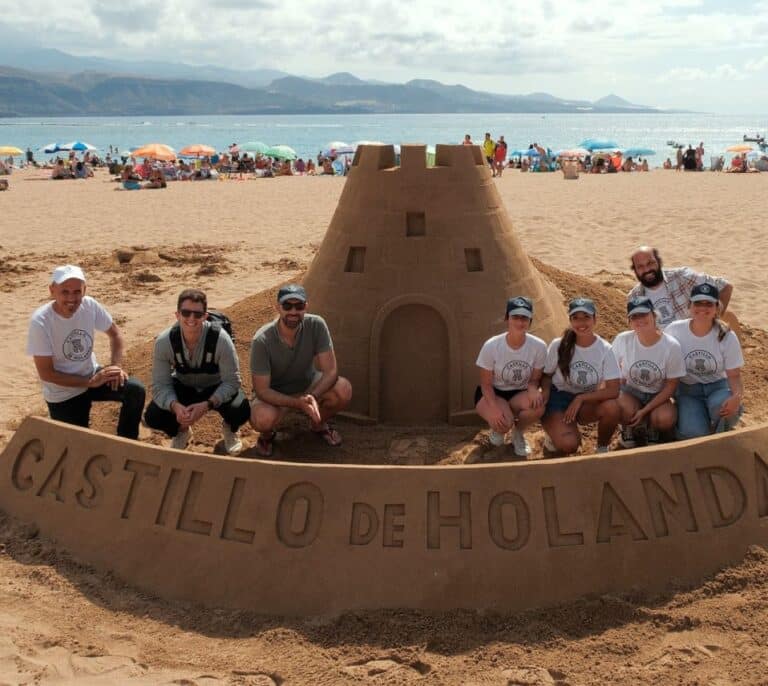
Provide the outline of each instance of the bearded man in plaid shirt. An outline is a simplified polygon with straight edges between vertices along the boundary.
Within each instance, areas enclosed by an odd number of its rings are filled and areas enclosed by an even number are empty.
[[[689,267],[662,269],[662,260],[656,248],[641,246],[632,255],[632,269],[639,282],[628,294],[628,300],[634,297],[645,296],[653,301],[659,324],[662,329],[675,320],[685,319],[689,318],[689,300],[691,291],[694,286],[703,283],[708,283],[716,286],[720,292],[721,314],[725,311],[732,296],[733,286],[724,278],[696,272]]]

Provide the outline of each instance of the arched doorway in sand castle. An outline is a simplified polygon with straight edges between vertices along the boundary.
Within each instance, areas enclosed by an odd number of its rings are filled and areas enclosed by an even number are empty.
[[[451,312],[438,299],[418,294],[398,296],[386,303],[376,315],[372,324],[371,337],[369,401],[372,415],[385,422],[408,423],[441,423],[449,421],[451,413],[458,410],[460,402],[460,367],[456,345],[451,343],[458,340],[458,328]]]
[[[534,299],[535,313],[532,332],[548,340],[559,334],[567,323],[560,292],[539,273],[523,250],[479,148],[472,146],[437,145],[434,167],[427,167],[425,145],[402,145],[399,166],[392,146],[359,146],[330,227],[304,280],[312,310],[325,316],[332,333],[341,372],[351,380],[354,391],[350,414],[366,420],[405,423],[470,423],[476,421],[473,398],[477,381],[476,356],[484,341],[505,329],[503,314],[506,298],[521,293]]]

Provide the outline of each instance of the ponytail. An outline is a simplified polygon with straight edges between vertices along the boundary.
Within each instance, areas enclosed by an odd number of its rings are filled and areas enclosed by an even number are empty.
[[[712,326],[718,330],[718,342],[722,342],[731,330],[730,326],[724,322],[718,317],[716,316]]]
[[[558,348],[558,361],[557,365],[565,380],[569,379],[570,364],[574,354],[576,342],[576,333],[572,328],[568,328],[564,332]]]

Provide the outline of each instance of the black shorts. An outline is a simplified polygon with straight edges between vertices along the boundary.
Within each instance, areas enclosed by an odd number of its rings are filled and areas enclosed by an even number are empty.
[[[526,388],[522,389],[508,390],[501,390],[493,387],[494,392],[496,396],[500,397],[508,401],[513,397],[519,393],[527,390]],[[475,407],[483,396],[481,387],[478,385],[475,392],[474,401]]]

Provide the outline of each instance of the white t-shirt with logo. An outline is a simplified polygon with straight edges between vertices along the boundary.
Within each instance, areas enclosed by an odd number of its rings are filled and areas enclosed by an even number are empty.
[[[476,362],[476,366],[493,372],[493,385],[496,389],[505,391],[526,389],[534,369],[543,369],[546,355],[546,345],[543,340],[530,334],[526,334],[524,343],[520,348],[514,349],[509,346],[506,340],[507,333],[503,333],[487,340],[481,349]]]
[[[601,337],[596,336],[596,340],[589,347],[574,346],[574,351],[570,366],[568,379],[566,380],[558,366],[558,354],[561,338],[556,338],[550,343],[543,372],[552,376],[552,383],[557,389],[574,394],[588,393],[597,390],[604,380],[620,379],[620,372],[610,344]]]
[[[613,342],[613,351],[619,366],[623,383],[645,393],[655,394],[662,390],[666,380],[683,378],[686,372],[680,345],[676,339],[664,333],[654,345],[647,347],[641,344],[634,331],[626,331],[619,334]]]
[[[664,332],[676,339],[680,344],[687,374],[681,379],[681,383],[690,384],[701,383],[708,384],[727,377],[726,371],[742,367],[744,363],[741,347],[736,335],[732,330],[719,342],[718,337],[718,328],[713,328],[704,336],[697,336],[690,329],[690,319],[674,321]]]
[[[653,289],[645,287],[645,295],[653,302],[657,317],[659,328],[664,329],[669,324],[675,320],[674,304],[670,296],[666,282],[662,282],[659,287]]]
[[[111,315],[95,300],[88,296],[84,296],[79,307],[70,318],[62,317],[53,310],[53,301],[41,306],[31,316],[28,337],[27,354],[33,356],[52,356],[54,369],[63,373],[85,376],[91,376],[98,366],[93,348],[95,330],[106,331],[112,326],[113,321]],[[46,402],[62,402],[85,392],[88,388],[80,387],[67,387],[43,381],[43,394]]]

